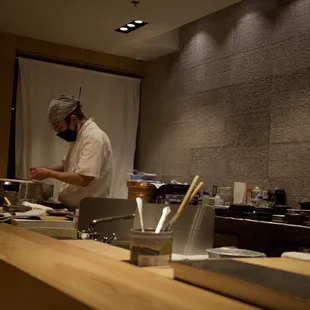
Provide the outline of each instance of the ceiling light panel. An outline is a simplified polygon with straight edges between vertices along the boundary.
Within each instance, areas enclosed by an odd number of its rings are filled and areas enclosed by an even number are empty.
[[[126,34],[130,33],[148,24],[147,22],[140,20],[137,19],[127,23],[120,27],[114,30],[117,32],[120,32]]]

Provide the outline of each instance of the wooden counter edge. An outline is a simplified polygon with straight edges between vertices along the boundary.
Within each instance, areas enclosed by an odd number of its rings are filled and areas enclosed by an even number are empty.
[[[130,254],[129,250],[124,249],[111,245],[92,240],[61,240],[68,244],[82,248],[89,251],[92,251],[100,255],[111,258],[116,260],[123,261],[129,263]],[[170,266],[160,266],[156,267],[144,267],[143,269],[166,277],[172,279],[174,278],[174,269]]]
[[[46,309],[54,309],[58,306],[63,306],[62,302],[66,300],[65,306],[71,305],[78,309],[121,309],[125,308],[134,309],[181,309],[205,309],[207,305],[209,309],[253,309],[253,307],[235,300],[165,278],[129,264],[111,259],[103,256],[30,231],[5,224],[0,224],[0,265],[2,285],[2,295],[10,297],[4,300],[10,302],[9,306],[32,306],[32,309],[39,309],[43,306],[39,301],[46,300],[44,305]],[[37,287],[40,294],[37,302],[33,294]],[[15,298],[18,291],[23,298]],[[14,280],[13,275],[18,275],[18,279]]]

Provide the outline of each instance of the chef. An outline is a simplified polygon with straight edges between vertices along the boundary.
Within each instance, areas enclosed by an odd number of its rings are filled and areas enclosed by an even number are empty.
[[[61,165],[53,168],[39,167],[30,168],[30,178],[34,180],[43,180],[48,178],[52,178],[61,181],[62,185],[59,196],[59,200],[71,207],[79,207],[80,201],[85,197],[95,197],[108,198],[110,189],[112,169],[112,151],[110,141],[106,133],[103,132],[92,119],[86,118],[83,113],[82,104],[78,99],[70,96],[61,96],[52,100],[49,106],[48,115],[51,124],[58,137],[70,143],[70,148]]]

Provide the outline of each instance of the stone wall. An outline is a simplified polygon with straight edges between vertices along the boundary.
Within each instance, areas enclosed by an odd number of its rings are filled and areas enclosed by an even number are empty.
[[[188,182],[195,174],[199,174],[205,181],[207,190],[212,187],[213,182],[217,182],[221,185],[232,185],[234,181],[243,181],[263,187],[284,187],[287,191],[290,203],[294,203],[303,198],[310,197],[310,0],[281,1],[269,0],[247,0],[188,24],[180,29],[180,51],[150,62],[146,77],[142,83],[140,120],[136,164],[136,168],[149,172],[157,172],[163,180],[175,179]]]

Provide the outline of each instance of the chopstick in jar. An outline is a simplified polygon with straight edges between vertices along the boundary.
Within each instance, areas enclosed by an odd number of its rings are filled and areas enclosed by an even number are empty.
[[[183,211],[184,209],[188,204],[193,193],[194,193],[195,187],[199,180],[199,176],[196,175],[193,180],[185,196],[176,213],[169,222],[165,230],[166,231],[167,231],[171,230],[175,222],[179,217]]]

